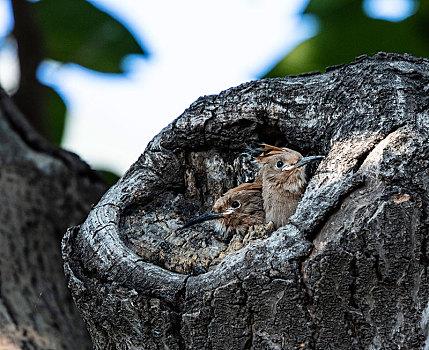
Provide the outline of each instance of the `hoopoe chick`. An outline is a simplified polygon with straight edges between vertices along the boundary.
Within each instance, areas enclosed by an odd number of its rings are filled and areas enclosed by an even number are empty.
[[[265,214],[263,209],[262,194],[262,187],[260,183],[244,183],[229,190],[214,203],[212,210],[187,222],[183,225],[182,229],[198,223],[213,219],[215,223],[215,228],[218,232],[228,236],[238,233],[242,235],[251,227],[257,225],[265,224]]]
[[[305,168],[308,163],[325,158],[322,156],[316,156],[304,157],[298,152],[288,148],[280,148],[264,144],[261,149],[262,153],[255,159],[261,166],[257,182],[262,183],[262,193],[264,208],[267,222],[273,221],[275,227],[278,228],[285,225],[289,222],[289,218],[295,213],[298,203],[305,190],[307,182],[305,176]]]

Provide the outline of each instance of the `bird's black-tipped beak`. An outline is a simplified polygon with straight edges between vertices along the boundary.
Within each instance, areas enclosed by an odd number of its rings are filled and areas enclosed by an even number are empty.
[[[220,213],[216,213],[212,211],[210,211],[208,212],[203,214],[197,217],[190,220],[181,227],[181,229],[183,229],[198,223],[210,220],[217,219],[222,217],[222,214]]]
[[[296,169],[297,168],[301,167],[309,163],[325,158],[325,156],[324,156],[318,155],[320,156],[310,156],[301,158],[297,163],[293,165]]]

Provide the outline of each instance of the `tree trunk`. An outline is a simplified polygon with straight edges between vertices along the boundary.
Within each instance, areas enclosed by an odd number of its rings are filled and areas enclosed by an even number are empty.
[[[61,239],[67,228],[83,220],[90,208],[90,204],[98,201],[104,188],[89,167],[72,154],[49,146],[27,124],[4,91],[0,90],[0,218],[1,222],[0,239],[0,349],[91,349],[91,341],[67,288],[63,272],[60,247]]]
[[[250,82],[216,95],[201,98],[153,139],[143,154],[118,183],[106,193],[81,226],[70,229],[63,240],[63,256],[69,285],[97,349],[346,349],[429,348],[428,214],[429,196],[429,123],[428,108],[429,60],[381,53],[372,58],[360,57],[352,65],[331,67],[324,74],[312,73],[299,76]],[[222,237],[215,233],[210,223],[183,230],[177,230],[187,220],[208,209],[219,195],[242,181],[252,181],[255,171],[245,151],[250,142],[262,142],[298,149],[303,155],[326,154],[318,169],[310,169],[311,180],[290,224],[272,233],[251,231],[244,237]]]

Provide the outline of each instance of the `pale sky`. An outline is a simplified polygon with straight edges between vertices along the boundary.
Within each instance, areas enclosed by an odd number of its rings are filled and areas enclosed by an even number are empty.
[[[268,7],[265,0],[228,0],[206,1],[197,0],[173,1],[98,0],[96,4],[126,20],[138,38],[142,40],[151,54],[149,59],[133,58],[126,59],[124,63],[129,71],[126,77],[113,77],[91,72],[74,65],[43,70],[43,80],[61,89],[69,104],[69,112],[63,146],[76,152],[97,168],[109,168],[122,174],[136,160],[149,141],[200,96],[214,94],[247,81],[256,79],[296,44],[312,35],[316,28],[314,21],[304,21],[297,15],[306,2],[299,0],[272,0]]]
[[[50,62],[44,63],[39,71],[39,79],[58,90],[68,106],[68,117],[62,146],[77,153],[94,168],[112,170],[120,175],[127,170],[143,151],[149,141],[201,95],[213,94],[259,77],[299,43],[317,33],[317,21],[309,16],[304,18],[299,15],[309,0],[219,0],[215,1],[189,0],[97,0],[92,2],[127,25],[150,52],[150,59],[127,57],[123,63],[128,73],[124,76],[95,73],[72,64],[60,65]],[[401,20],[413,11],[409,0],[365,0],[364,9],[374,17]],[[0,50],[0,80],[3,85],[13,85],[16,73],[13,62],[14,49]],[[11,28],[8,0],[0,0],[0,37]]]

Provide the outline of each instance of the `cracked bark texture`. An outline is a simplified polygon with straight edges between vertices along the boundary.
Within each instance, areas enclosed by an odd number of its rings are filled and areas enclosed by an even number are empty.
[[[0,239],[0,349],[92,349],[89,335],[74,303],[64,277],[61,255],[61,239],[67,228],[84,220],[91,204],[98,201],[104,189],[87,165],[76,156],[70,153],[50,146],[37,134],[28,125],[5,92],[0,89],[0,218],[1,222]]]
[[[106,193],[81,226],[70,228],[63,240],[63,256],[69,285],[97,349],[348,349],[429,348],[428,218],[429,150],[429,61],[406,55],[380,53],[372,58],[360,57],[351,65],[328,68],[325,74],[312,73],[299,76],[250,82],[215,95],[202,97],[154,138],[142,155],[117,184]],[[207,210],[219,195],[241,182],[252,180],[255,171],[245,151],[250,142],[261,142],[294,148],[304,155],[327,154],[318,168],[311,171],[311,180],[290,224],[270,234],[262,233],[245,237],[220,237],[209,223],[184,230],[177,230],[186,220]]]

